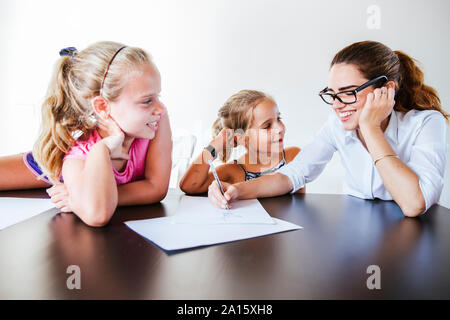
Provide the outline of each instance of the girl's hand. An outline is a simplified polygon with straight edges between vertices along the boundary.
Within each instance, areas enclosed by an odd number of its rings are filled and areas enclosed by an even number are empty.
[[[395,104],[394,95],[395,97],[395,91],[392,87],[388,89],[385,87],[375,89],[373,93],[369,93],[366,98],[366,102],[361,113],[359,120],[359,127],[369,127],[371,128],[376,127],[381,127],[382,121],[386,119],[391,113]]]
[[[220,182],[224,190],[225,194],[223,196],[217,181],[214,180],[211,184],[208,189],[208,197],[213,204],[219,208],[226,209],[226,207],[231,208],[228,202],[238,199],[238,189],[234,185],[224,182]]]
[[[57,183],[50,188],[46,190],[47,194],[51,197],[51,201],[55,204],[55,207],[59,209],[62,212],[72,212],[72,211],[69,205],[69,195],[68,191],[66,187],[63,183]]]
[[[225,154],[227,150],[231,150],[234,146],[234,130],[229,128],[224,127],[220,132],[210,143],[216,150],[216,153],[223,153]]]
[[[98,118],[98,126],[101,130],[107,134],[107,137],[104,137],[101,141],[107,146],[110,151],[110,155],[111,159],[121,159],[130,160],[130,155],[123,153],[122,146],[125,136],[124,132],[121,129],[115,120],[112,117],[103,115],[103,116]]]

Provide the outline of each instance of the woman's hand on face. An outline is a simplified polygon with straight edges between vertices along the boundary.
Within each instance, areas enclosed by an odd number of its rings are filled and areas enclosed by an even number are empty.
[[[109,116],[104,115],[98,118],[98,127],[108,135],[101,140],[107,146],[110,151],[110,155],[111,159],[122,159],[129,160],[130,158],[128,154],[123,153],[122,146],[123,142],[125,138],[125,134],[113,118]]]
[[[395,104],[395,91],[392,87],[388,89],[385,87],[375,89],[373,93],[369,93],[366,98],[366,102],[359,118],[359,127],[381,127],[382,121],[386,119],[391,113]]]
[[[216,150],[217,153],[221,152],[225,153],[227,149],[228,150],[231,150],[234,146],[234,130],[229,128],[224,127],[220,132],[210,143]]]
[[[213,204],[219,208],[226,209],[226,207],[231,208],[229,203],[234,200],[238,199],[238,189],[234,185],[224,182],[220,182],[224,190],[225,194],[223,196],[217,181],[213,181],[208,188],[208,197]]]
[[[69,195],[68,191],[66,187],[63,183],[57,183],[50,188],[46,190],[47,194],[51,197],[51,201],[55,204],[55,207],[59,209],[62,212],[72,212],[72,211],[69,205]]]

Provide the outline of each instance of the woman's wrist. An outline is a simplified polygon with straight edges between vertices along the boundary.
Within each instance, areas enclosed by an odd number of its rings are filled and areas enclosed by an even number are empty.
[[[372,131],[381,130],[381,125],[379,125],[372,123],[360,123],[359,126],[359,130],[360,128],[361,132],[368,132]]]
[[[360,132],[362,136],[366,139],[370,137],[371,136],[376,135],[380,133],[384,135],[383,131],[382,131],[381,127],[373,124],[360,124],[359,127]]]
[[[364,139],[366,147],[373,159],[374,163],[376,163],[387,155],[389,156],[396,155],[386,138],[383,131],[380,127],[372,126],[364,127],[360,128],[361,134]]]

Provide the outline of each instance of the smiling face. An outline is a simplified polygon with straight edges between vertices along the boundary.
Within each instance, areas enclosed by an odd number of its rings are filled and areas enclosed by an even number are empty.
[[[118,124],[127,136],[135,138],[139,138],[154,139],[158,127],[158,123],[161,115],[165,108],[163,104],[159,99],[159,95],[161,91],[161,79],[158,69],[151,63],[146,63],[140,66],[127,77],[126,83],[119,97],[115,101],[110,103],[111,116],[115,119]]]
[[[364,77],[355,65],[340,63],[332,66],[329,73],[328,82],[328,92],[335,94],[336,93],[344,91],[353,90],[360,86],[369,80]],[[366,101],[367,94],[374,91],[373,85],[364,89],[357,93],[357,101],[352,104],[343,104],[336,98],[332,106],[338,117],[340,119],[345,130],[356,130],[359,126],[359,118]]]
[[[275,102],[266,98],[259,103],[253,110],[253,118],[252,123],[246,134],[248,137],[248,142],[246,146],[251,154],[253,152],[264,153],[268,155],[275,154],[279,154],[283,149],[283,142],[285,131],[285,127],[281,119],[279,110]]]

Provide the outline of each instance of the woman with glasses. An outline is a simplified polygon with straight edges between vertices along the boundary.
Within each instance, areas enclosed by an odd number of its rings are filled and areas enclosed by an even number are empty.
[[[232,184],[223,183],[225,194],[221,193],[216,182],[211,183],[208,195],[211,201],[219,207],[223,207],[232,200],[275,196],[295,192],[320,174],[335,152],[339,152],[342,163],[345,170],[344,190],[347,194],[366,199],[394,200],[402,210],[405,216],[418,216],[438,201],[443,187],[443,180],[446,157],[446,120],[450,116],[443,111],[437,92],[432,88],[424,84],[423,74],[412,58],[400,51],[393,51],[381,43],[370,41],[365,41],[352,44],[338,52],[331,63],[327,86],[319,94],[323,101],[331,106],[334,112],[316,136],[291,163],[274,173],[251,181]]]

